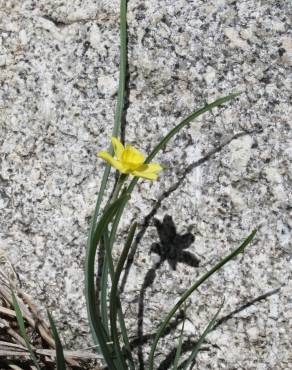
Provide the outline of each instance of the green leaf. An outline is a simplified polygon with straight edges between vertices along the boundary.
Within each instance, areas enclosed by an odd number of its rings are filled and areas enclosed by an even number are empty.
[[[182,345],[184,329],[186,317],[185,316],[185,312],[184,310],[184,315],[182,327],[180,335],[179,343],[177,348],[176,353],[172,370],[177,370],[178,366],[178,363],[181,355]]]
[[[109,269],[110,275],[113,283],[115,273],[114,268],[112,257],[112,249],[115,239],[113,235],[115,236],[117,231],[118,224],[122,214],[126,202],[122,203],[118,209],[112,224],[112,228],[109,240],[106,240],[105,244],[106,254],[106,259],[104,263],[103,270],[105,267]],[[114,344],[115,351],[117,359],[119,366],[117,368],[126,369],[126,365],[122,351],[120,345],[118,333],[117,331],[111,330],[112,338],[111,338]],[[116,302],[116,311],[118,315],[119,320],[123,338],[125,344],[127,349],[130,349],[129,341],[123,315],[121,303],[118,295]],[[130,368],[133,369],[133,359],[129,350],[127,352],[129,358],[130,364]],[[108,286],[103,286],[101,290],[106,290]],[[102,272],[107,274],[107,269]]]
[[[100,297],[101,315],[101,319],[106,331],[108,336],[109,336],[109,329],[108,308],[108,303],[107,305],[108,299],[107,295],[108,277],[108,264],[106,256],[104,256],[104,258],[102,266],[102,271],[100,285]],[[104,233],[102,239],[101,243],[103,243],[102,247],[106,249],[105,245],[109,243],[109,232],[107,228],[106,228]]]
[[[200,109],[194,112],[187,117],[171,130],[169,132],[156,146],[151,152],[146,159],[144,163],[149,163],[153,160],[157,153],[165,147],[172,138],[182,129],[189,124],[194,120],[203,114],[234,99],[242,93],[233,93],[221,98],[220,98]],[[133,190],[139,179],[138,177],[134,177],[128,187],[127,193],[131,193]]]
[[[146,159],[144,163],[149,163],[156,155],[160,150],[164,148],[174,135],[180,131],[183,128],[189,124],[195,119],[207,112],[212,110],[214,108],[220,106],[225,103],[234,99],[241,94],[239,93],[234,93],[221,98],[220,98],[215,101],[196,111],[191,114],[171,130],[169,132],[157,145],[152,151]],[[131,194],[135,187],[139,179],[138,177],[134,177],[130,183],[127,189],[127,194]],[[123,207],[119,211],[120,217],[117,217],[117,223],[115,227],[111,233],[111,239],[114,241],[120,218],[123,213]]]
[[[109,264],[110,261],[110,273],[113,278],[114,270],[113,263],[111,257],[112,250],[115,239],[109,237],[109,233],[108,228],[106,228],[101,241],[103,244],[102,246],[107,253],[102,263],[102,269],[100,287],[99,286],[100,291],[97,293],[100,293],[101,316],[105,329],[109,335],[108,309],[108,303],[107,305],[108,297],[108,284]],[[104,210],[104,213],[111,203],[115,201],[119,195],[121,190],[124,183],[127,178],[127,175],[121,174],[117,182],[116,182],[112,197],[109,200]],[[113,223],[113,227],[116,233],[115,222],[117,214]],[[119,215],[119,210],[117,212]]]
[[[117,100],[114,122],[114,126],[112,132],[112,136],[118,137],[120,132],[125,99],[125,95],[127,59],[127,22],[126,18],[127,12],[127,0],[120,0],[120,52],[119,75],[119,82]],[[91,225],[89,234],[89,238],[92,238],[98,215],[104,194],[106,188],[111,167],[109,164],[106,164],[102,179],[94,212],[91,222]],[[113,149],[112,144],[108,150],[111,155],[113,154]]]
[[[154,158],[159,151],[164,148],[171,139],[176,134],[183,128],[189,124],[195,119],[207,112],[212,110],[214,108],[222,105],[229,101],[233,100],[242,93],[234,93],[218,99],[217,100],[194,112],[187,117],[171,130],[169,132],[156,146],[151,152],[146,159],[144,163],[150,163]],[[131,181],[127,189],[127,194],[131,194],[135,187],[139,179],[138,177],[134,177]],[[123,212],[123,208],[120,211],[121,215]],[[115,238],[115,234],[113,234],[113,238]]]
[[[183,369],[183,370],[187,370],[196,358],[197,355],[200,349],[200,348],[209,332],[211,331],[220,312],[224,304],[224,298],[222,302],[222,303],[214,316],[207,326],[197,342],[186,364]]]
[[[207,112],[212,110],[214,108],[226,103],[227,102],[234,99],[235,98],[241,94],[242,93],[234,93],[229,95],[222,98],[220,98],[215,101],[196,111],[191,114],[186,118],[166,135],[160,142],[152,151],[147,158],[145,162],[145,163],[149,163],[156,155],[161,149],[165,148],[165,147],[172,137],[188,124],[189,124],[195,119],[201,115]]]
[[[166,317],[159,327],[153,343],[151,349],[149,357],[149,370],[153,370],[154,364],[154,356],[155,352],[158,342],[164,331],[167,325],[172,318],[175,314],[177,310],[181,307],[188,297],[204,282],[212,275],[218,270],[220,270],[224,265],[235,257],[239,254],[242,253],[247,246],[253,239],[256,233],[256,230],[254,230],[235,251],[228,255],[224,258],[211,269],[206,273],[196,282],[188,289],[185,292],[175,306],[171,310]]]
[[[127,28],[126,18],[127,12],[127,0],[120,0],[120,57],[119,78],[119,82],[117,102],[114,122],[114,126],[112,132],[112,136],[118,137],[119,135],[124,107],[125,95],[126,72],[127,62],[127,34],[126,36]],[[97,220],[104,194],[107,184],[111,168],[110,164],[106,164],[103,175],[95,207],[94,213],[92,218],[86,247],[87,251],[90,249],[92,244]],[[107,286],[107,272],[103,276],[104,280],[103,282],[104,286]],[[113,154],[112,144],[109,149],[109,153]],[[105,320],[104,309],[104,305],[103,308],[103,317]],[[97,338],[95,338],[95,344],[97,344]],[[98,347],[97,351],[100,353],[100,348]],[[94,330],[91,326],[91,331],[94,332]],[[90,327],[92,324],[90,319],[90,321]],[[106,288],[104,292],[106,294]]]
[[[85,296],[87,305],[88,319],[93,339],[95,344],[100,346],[101,352],[108,366],[113,370],[116,368],[113,362],[112,355],[108,345],[109,339],[100,317],[100,310],[96,299],[95,278],[95,262],[97,246],[99,243],[108,225],[112,220],[119,207],[123,206],[128,201],[129,197],[128,195],[124,195],[111,204],[104,213],[96,227],[96,228],[87,250],[85,265]]]
[[[26,346],[30,354],[31,359],[38,370],[41,370],[36,357],[33,350],[26,333],[24,321],[24,319],[20,308],[16,297],[12,288],[11,286],[12,299],[18,325],[20,333],[26,344]]]
[[[49,320],[51,328],[51,331],[55,342],[56,350],[56,362],[57,370],[66,370],[66,366],[63,349],[61,341],[56,327],[53,319],[49,311],[47,309],[47,313]]]
[[[117,314],[118,316],[119,310],[121,312],[121,305],[119,297],[118,286],[119,280],[126,260],[136,231],[137,223],[133,223],[130,228],[129,233],[120,257],[114,274],[112,282],[112,286],[110,296],[110,315],[111,331],[112,337],[114,341],[118,341]],[[119,317],[119,321],[122,334],[125,345],[129,359],[129,365],[130,369],[134,370],[135,368],[134,362],[131,354],[131,350],[126,328],[123,317]]]
[[[120,129],[124,107],[125,97],[126,78],[127,66],[127,24],[126,20],[127,8],[127,0],[121,0],[120,3],[120,51],[119,82],[117,102],[115,114],[115,122],[113,132],[113,136],[117,136],[120,130]]]
[[[111,279],[113,282],[114,274],[114,266],[112,257],[112,253],[113,241],[109,240],[108,235],[104,238],[105,242],[104,244],[105,248],[105,260],[103,266],[103,275],[108,276],[108,270],[110,273]],[[113,337],[113,332],[111,329],[111,340],[113,341],[116,360],[117,365],[117,369],[122,370],[127,370],[127,366],[120,345],[118,333],[116,333],[117,335]],[[102,279],[102,284],[101,291],[103,296],[107,299],[107,278],[106,281],[106,286],[104,283],[105,279]],[[121,309],[121,305],[119,296],[116,303],[118,306],[121,320],[124,322],[124,318]],[[113,223],[114,226],[116,217],[115,217]],[[118,208],[116,216],[119,212]],[[108,313],[105,314],[108,316]]]
[[[237,97],[240,93],[234,93],[222,98],[218,99],[195,112],[190,115],[179,124],[167,134],[161,142],[155,147],[147,158],[145,163],[149,163],[163,147],[167,146],[166,145],[174,135],[196,118],[205,113],[212,110],[212,109],[225,103]],[[111,249],[115,238],[118,227],[126,202],[119,208],[119,209],[112,227],[110,238],[110,243]],[[131,194],[134,188],[138,181],[139,177],[134,177],[126,190],[127,194]],[[123,319],[119,313],[120,320],[120,324],[121,328],[124,327]],[[124,338],[125,344],[128,338]]]

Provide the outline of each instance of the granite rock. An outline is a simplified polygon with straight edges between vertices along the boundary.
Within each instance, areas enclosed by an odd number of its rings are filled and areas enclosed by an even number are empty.
[[[143,334],[154,331],[160,319],[190,284],[224,255],[236,247],[255,228],[259,229],[255,242],[249,249],[200,288],[188,303],[186,333],[193,342],[220,305],[223,295],[226,299],[221,318],[245,305],[250,304],[221,323],[210,334],[197,363],[197,369],[291,369],[292,290],[291,247],[291,159],[292,3],[288,1],[226,0],[197,1],[185,0],[136,1],[128,4],[129,92],[125,131],[126,140],[147,153],[172,127],[196,108],[234,91],[242,91],[242,95],[235,101],[204,115],[175,137],[157,159],[165,168],[158,182],[140,182],[133,195],[121,227],[114,255],[118,256],[130,221],[136,219],[142,229],[134,263],[130,270],[122,299],[129,315],[128,324],[133,335],[137,335],[137,315],[144,315]],[[119,50],[118,37],[118,1],[76,0],[0,0],[0,74],[1,84],[0,107],[0,141],[1,145],[0,194],[1,221],[0,246],[12,261],[26,290],[44,307],[49,307],[57,319],[57,324],[68,347],[84,347],[90,343],[83,292],[83,273],[86,236],[104,165],[96,156],[96,151],[107,148],[112,127],[118,77]],[[171,216],[179,234],[192,233],[195,239],[188,251],[201,260],[198,268],[179,262],[175,271],[166,262],[159,264],[159,255],[149,252],[153,243],[159,243],[154,217],[162,221],[165,215]],[[163,354],[156,360],[161,361],[176,344],[167,337],[159,343]],[[146,276],[153,269],[152,284],[147,285]],[[273,294],[257,298],[278,288]]]

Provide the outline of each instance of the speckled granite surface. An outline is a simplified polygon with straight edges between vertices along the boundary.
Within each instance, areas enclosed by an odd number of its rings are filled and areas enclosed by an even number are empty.
[[[172,127],[193,110],[218,97],[237,90],[244,91],[238,100],[199,119],[178,135],[158,158],[166,169],[156,183],[141,182],[133,196],[124,221],[115,253],[119,252],[125,229],[134,217],[143,227],[134,264],[129,273],[124,295],[133,335],[137,334],[137,314],[144,313],[144,335],[153,331],[160,316],[194,280],[241,241],[255,226],[260,228],[254,245],[201,288],[191,299],[186,330],[190,342],[195,339],[219,306],[223,295],[226,299],[221,318],[261,295],[280,287],[279,291],[236,313],[213,331],[198,358],[197,369],[292,369],[291,344],[292,317],[291,222],[291,159],[292,3],[288,1],[229,0],[195,1],[179,0],[141,1],[129,1],[128,21],[129,32],[130,97],[127,114],[126,139],[146,152]],[[12,260],[27,291],[54,312],[68,345],[83,346],[88,343],[85,302],[82,296],[84,251],[89,220],[94,204],[103,165],[94,153],[106,147],[112,126],[118,75],[118,1],[0,0],[0,78],[1,82],[0,109],[1,152],[0,191],[1,224],[0,245]],[[159,240],[153,216],[162,221],[165,215],[171,216],[178,234],[192,233],[195,241],[184,250],[199,260],[199,267],[189,266],[190,255],[181,256],[174,272],[165,260],[156,270],[159,257],[153,243]],[[167,337],[161,341],[164,356],[174,347],[175,342]],[[158,369],[167,368],[166,363]]]

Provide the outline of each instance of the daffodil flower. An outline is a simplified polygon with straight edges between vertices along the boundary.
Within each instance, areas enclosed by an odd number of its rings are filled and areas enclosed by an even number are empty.
[[[163,169],[159,164],[154,163],[150,164],[144,164],[145,159],[142,153],[138,150],[128,144],[124,147],[122,143],[116,138],[112,137],[111,141],[113,146],[115,157],[111,156],[108,152],[102,151],[98,153],[98,157],[103,159],[119,171],[124,174],[130,174],[134,176],[143,178],[151,180],[156,180],[158,176],[157,172]]]

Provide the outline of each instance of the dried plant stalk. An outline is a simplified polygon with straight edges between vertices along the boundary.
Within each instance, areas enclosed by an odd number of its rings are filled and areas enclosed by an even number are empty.
[[[5,359],[10,369],[21,369],[19,362],[26,362],[30,361],[30,355],[25,342],[19,332],[18,326],[11,293],[11,287],[16,295],[26,326],[26,329],[30,337],[35,339],[31,343],[34,353],[38,356],[40,363],[40,367],[45,368],[49,364],[54,365],[56,356],[55,345],[49,326],[40,313],[41,311],[31,297],[19,287],[17,274],[13,266],[4,252],[0,249],[0,326],[1,330],[0,335],[0,358]],[[95,363],[100,359],[96,352],[91,352],[87,350],[65,350],[64,355],[69,369],[79,368],[101,370]],[[17,364],[13,362],[17,360]]]

